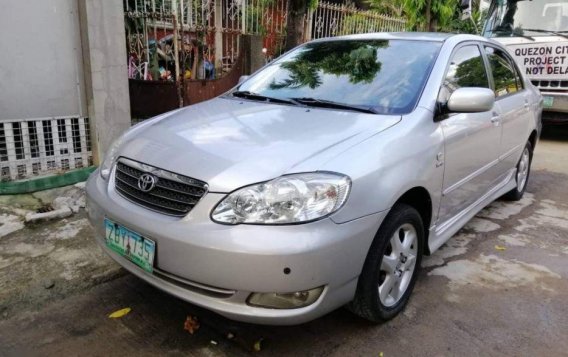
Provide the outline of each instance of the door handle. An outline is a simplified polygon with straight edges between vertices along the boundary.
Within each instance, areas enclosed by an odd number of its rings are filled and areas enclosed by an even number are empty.
[[[529,109],[530,108],[530,104],[526,101],[525,100],[524,107],[525,109]]]
[[[491,123],[498,125],[499,125],[500,117],[499,115],[495,115],[497,116],[493,116],[491,119]]]

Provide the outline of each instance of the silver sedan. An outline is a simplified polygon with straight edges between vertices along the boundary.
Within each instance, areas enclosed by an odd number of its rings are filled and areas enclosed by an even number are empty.
[[[89,215],[101,247],[122,266],[145,281],[173,295],[233,319],[264,324],[299,324],[345,305],[362,317],[374,322],[389,320],[402,310],[410,298],[423,255],[433,253],[482,208],[499,197],[518,201],[523,195],[529,177],[532,154],[539,136],[542,101],[539,93],[524,76],[504,48],[496,42],[472,35],[404,33],[355,35],[314,41],[303,45],[273,61],[222,96],[206,102],[170,112],[133,127],[111,146],[101,167],[90,177],[87,186]]]

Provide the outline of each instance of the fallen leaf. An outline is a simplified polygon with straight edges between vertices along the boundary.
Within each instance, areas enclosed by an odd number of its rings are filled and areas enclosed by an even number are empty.
[[[226,334],[228,335],[226,336],[228,340],[229,339],[230,340],[234,338],[234,334],[230,332]]]
[[[501,251],[507,250],[506,249],[506,247],[498,245],[495,245],[495,249]]]
[[[186,320],[184,324],[184,330],[186,330],[191,334],[193,334],[199,329],[200,325],[198,318],[193,316],[187,316]]]
[[[219,344],[214,340],[211,340],[210,343],[214,345],[215,345]]]
[[[257,352],[261,351],[262,347],[262,344],[263,338],[261,338],[255,342],[253,346],[253,350],[256,352]]]
[[[128,307],[116,311],[110,314],[108,317],[113,319],[120,318],[128,314],[131,310],[132,309]]]

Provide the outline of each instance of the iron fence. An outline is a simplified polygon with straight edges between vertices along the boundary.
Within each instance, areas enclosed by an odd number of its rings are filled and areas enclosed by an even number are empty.
[[[184,79],[212,79],[220,77],[232,68],[239,54],[240,35],[245,34],[263,35],[267,56],[281,50],[283,44],[288,2],[284,0],[124,0],[124,10],[128,55],[129,79],[180,81]]]
[[[308,23],[312,26],[308,26],[307,39],[314,39],[360,33],[383,32],[392,32],[405,31],[407,26],[405,19],[381,14],[375,11],[370,10],[364,11],[359,9],[353,4],[336,4],[320,1],[316,9],[309,12],[308,16],[309,18]]]
[[[268,59],[280,54],[284,46],[288,8],[288,0],[124,0],[124,6],[127,37],[129,77],[133,79],[176,81],[186,79],[211,79],[218,78],[231,69],[238,57],[240,34],[263,35],[265,52]],[[352,4],[334,4],[320,1],[315,10],[310,10],[305,18],[305,40],[357,33],[388,31],[404,31],[407,27],[404,19],[383,15],[374,11],[364,11],[357,8]]]

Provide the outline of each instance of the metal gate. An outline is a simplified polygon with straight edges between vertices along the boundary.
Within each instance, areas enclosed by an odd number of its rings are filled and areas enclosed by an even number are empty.
[[[231,69],[238,57],[240,34],[264,35],[267,56],[273,55],[283,48],[288,1],[282,0],[124,0],[129,73],[131,79],[149,80],[178,81],[182,79],[213,79],[221,77]]]
[[[241,45],[241,34],[263,35],[265,54],[268,59],[283,50],[288,0],[124,0],[124,11],[126,30],[128,61],[128,72],[130,80],[131,110],[134,121],[150,117],[161,111],[207,99],[223,88],[230,88],[235,84],[241,74],[235,74],[233,70],[239,70],[238,62]],[[156,96],[150,107],[146,98]]]
[[[323,1],[319,1],[316,10],[311,10],[308,14],[309,19],[308,23],[312,25],[308,27],[307,40],[328,37],[361,33],[384,32],[392,32],[405,31],[407,25],[405,19],[384,15],[372,10],[360,10],[353,4],[335,4]]]
[[[230,72],[238,66],[241,36],[247,34],[263,36],[263,49],[266,61],[270,61],[283,52],[288,14],[288,0],[123,0],[128,54],[128,72],[130,80],[131,112],[135,121],[155,115],[159,112],[204,100],[235,84],[239,76]],[[384,31],[403,31],[406,26],[405,20],[382,15],[373,11],[362,11],[353,5],[337,5],[321,1],[315,10],[310,10],[304,19],[306,40],[354,33]]]

